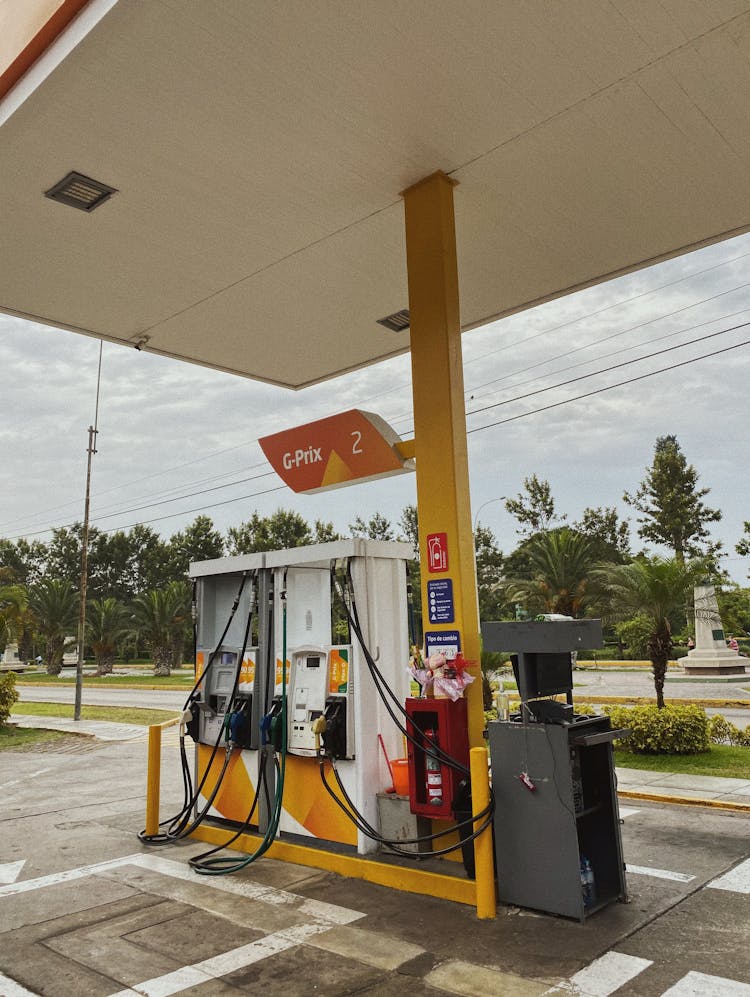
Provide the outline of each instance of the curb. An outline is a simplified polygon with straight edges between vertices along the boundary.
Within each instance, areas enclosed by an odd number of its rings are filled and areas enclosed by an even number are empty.
[[[665,705],[694,705],[715,708],[750,708],[750,700],[682,698],[665,698]],[[590,696],[582,695],[576,698],[588,703],[605,705],[609,704],[614,705],[655,705],[655,697],[617,696]]]
[[[725,801],[702,798],[689,798],[630,790],[618,790],[617,796],[622,798],[662,803],[668,803],[685,806],[694,806],[727,810],[738,812],[750,813],[750,804],[735,803],[731,801]]]
[[[155,684],[120,685],[113,683],[108,686],[104,684],[91,685],[87,686],[85,680],[82,688],[97,689],[136,689],[150,691],[163,691],[190,692],[194,685],[179,686]],[[63,684],[55,681],[26,683],[16,680],[16,687],[22,687],[27,689],[40,688],[73,688],[73,685],[67,683]]]

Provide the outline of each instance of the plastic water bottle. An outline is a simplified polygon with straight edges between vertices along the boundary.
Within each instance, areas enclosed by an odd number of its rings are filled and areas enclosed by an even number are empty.
[[[594,873],[590,861],[587,857],[582,856],[580,862],[580,870],[581,884],[584,906],[585,909],[589,909],[595,905],[596,901],[596,895]]]

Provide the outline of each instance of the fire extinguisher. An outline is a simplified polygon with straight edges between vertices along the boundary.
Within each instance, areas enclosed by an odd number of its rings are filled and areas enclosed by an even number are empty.
[[[443,790],[441,765],[437,758],[429,753],[429,749],[437,747],[437,733],[433,730],[424,730],[424,736],[426,744],[425,761],[427,802],[432,805],[443,806]]]

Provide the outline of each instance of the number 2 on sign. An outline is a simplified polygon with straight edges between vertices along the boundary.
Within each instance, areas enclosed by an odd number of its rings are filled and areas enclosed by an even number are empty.
[[[362,437],[362,433],[358,431],[353,431],[350,435],[354,438],[354,442],[352,446],[352,454],[361,454],[364,452],[360,446],[361,439]]]

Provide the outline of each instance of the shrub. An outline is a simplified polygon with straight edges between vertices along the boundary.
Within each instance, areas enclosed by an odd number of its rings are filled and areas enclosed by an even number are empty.
[[[709,718],[709,733],[711,741],[718,744],[727,744],[734,747],[743,746],[750,746],[750,730],[741,730],[721,715],[717,714]]]
[[[669,706],[660,709],[653,705],[632,707],[610,707],[605,710],[611,718],[613,727],[629,728],[632,732],[631,737],[617,744],[619,749],[646,754],[684,754],[710,751],[709,728],[709,719],[702,708],[693,705]]]
[[[648,658],[647,645],[654,629],[654,624],[650,617],[643,614],[637,614],[632,618],[615,626],[615,630],[619,639],[628,649],[627,657],[633,660],[642,660]]]
[[[9,672],[0,676],[0,725],[4,724],[10,715],[13,704],[18,700],[18,694],[15,685],[15,673]]]

